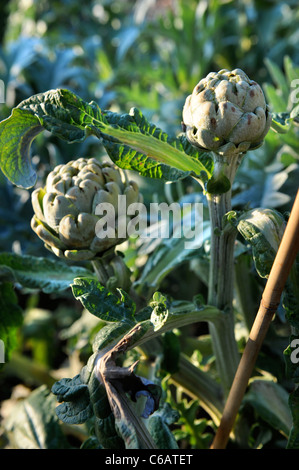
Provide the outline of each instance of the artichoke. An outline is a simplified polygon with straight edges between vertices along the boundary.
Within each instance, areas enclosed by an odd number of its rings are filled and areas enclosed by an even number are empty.
[[[115,218],[121,218],[123,224],[128,222],[127,214],[118,214],[118,195],[126,195],[126,208],[132,203],[140,201],[141,197],[137,184],[126,179],[121,171],[113,165],[107,162],[101,163],[95,158],[80,158],[63,165],[59,165],[48,175],[45,188],[40,188],[33,191],[32,196],[32,204],[35,213],[31,221],[31,227],[44,242],[46,247],[59,257],[78,261],[95,259],[98,255],[103,256],[106,251],[127,239],[117,235],[118,220],[113,220],[115,231],[115,237],[99,238],[96,234],[96,225],[102,216],[97,214],[96,208],[99,203],[111,203],[114,208]]]
[[[191,95],[187,97],[183,110],[183,128],[190,143],[202,149],[214,152],[221,155],[229,155],[241,153],[257,148],[262,145],[264,138],[270,127],[272,118],[261,87],[254,81],[249,79],[247,75],[240,69],[230,71],[223,69],[217,73],[211,72],[196,85]]]

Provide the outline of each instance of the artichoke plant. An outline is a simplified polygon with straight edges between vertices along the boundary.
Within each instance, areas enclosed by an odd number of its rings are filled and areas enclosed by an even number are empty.
[[[46,247],[59,257],[77,261],[92,260],[118,244],[123,242],[126,238],[119,237],[117,232],[118,220],[112,220],[115,231],[115,237],[98,237],[96,233],[96,225],[102,216],[97,214],[96,207],[101,203],[109,203],[113,205],[116,219],[122,217],[122,223],[127,222],[126,215],[118,213],[118,195],[126,195],[126,209],[129,204],[140,201],[141,197],[137,184],[126,179],[121,171],[109,162],[101,163],[96,158],[80,158],[63,165],[59,165],[48,175],[45,188],[40,188],[33,191],[32,196],[32,204],[35,213],[31,222],[31,227],[44,242]]]
[[[190,143],[200,148],[222,155],[241,153],[257,148],[262,145],[264,138],[270,127],[272,118],[261,87],[254,81],[249,79],[247,75],[240,69],[230,71],[223,69],[217,73],[211,72],[196,85],[191,95],[187,97],[183,110],[183,126]]]

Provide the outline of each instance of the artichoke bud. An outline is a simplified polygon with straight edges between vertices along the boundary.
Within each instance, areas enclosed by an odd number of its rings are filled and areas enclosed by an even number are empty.
[[[261,146],[270,127],[272,118],[261,87],[254,81],[249,79],[247,75],[240,69],[230,71],[223,69],[217,73],[211,72],[196,85],[191,95],[187,97],[183,110],[183,128],[190,143],[203,150],[212,151],[220,155],[227,156],[243,153]]]
[[[124,220],[129,220],[125,214],[118,214],[119,196],[126,196],[126,208],[128,204],[141,201],[141,196],[138,187],[135,182],[127,181],[120,169],[107,162],[101,163],[94,158],[80,158],[63,165],[59,165],[48,175],[45,187],[34,190],[32,194],[32,202],[34,213],[31,223],[31,227],[44,242],[46,247],[59,257],[79,261],[95,259],[122,242],[126,239],[123,229],[120,238],[117,230],[119,217],[126,216]],[[115,236],[97,237],[96,226],[103,216],[102,212],[98,213],[96,209],[100,203],[109,203],[113,209],[114,220],[110,221],[115,229]]]
[[[258,273],[262,277],[267,278],[269,274],[282,239],[286,226],[286,222],[282,214],[274,209],[261,208],[257,208],[245,212],[237,221],[237,229],[244,238],[252,247],[254,263]]]

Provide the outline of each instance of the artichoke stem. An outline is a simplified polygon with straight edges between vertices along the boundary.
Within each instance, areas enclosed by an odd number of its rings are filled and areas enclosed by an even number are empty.
[[[109,275],[105,266],[105,264],[102,260],[98,258],[99,259],[94,260],[91,262],[95,272],[97,276],[99,281],[102,285],[106,286],[110,276]]]
[[[211,245],[208,300],[208,305],[213,305],[220,309],[223,313],[222,320],[215,324],[209,323],[209,327],[219,376],[225,392],[228,393],[234,377],[239,361],[239,354],[234,331],[234,317],[232,303],[233,299],[234,277],[234,249],[236,236],[237,232],[232,226],[224,225],[224,215],[231,210],[231,189],[223,194],[207,194],[211,226]],[[224,165],[223,170],[232,184],[236,172],[241,160],[240,155],[237,154],[230,158],[229,162],[218,155],[216,156],[218,165],[222,163]]]

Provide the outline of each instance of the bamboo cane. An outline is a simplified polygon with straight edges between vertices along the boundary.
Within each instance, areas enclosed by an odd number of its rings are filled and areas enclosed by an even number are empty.
[[[224,409],[220,424],[210,449],[225,449],[239,409],[255,364],[256,359],[270,324],[280,302],[281,295],[293,264],[299,249],[299,192],[298,190],[286,228],[277,253],[265,287],[259,309],[242,356],[230,391]]]

